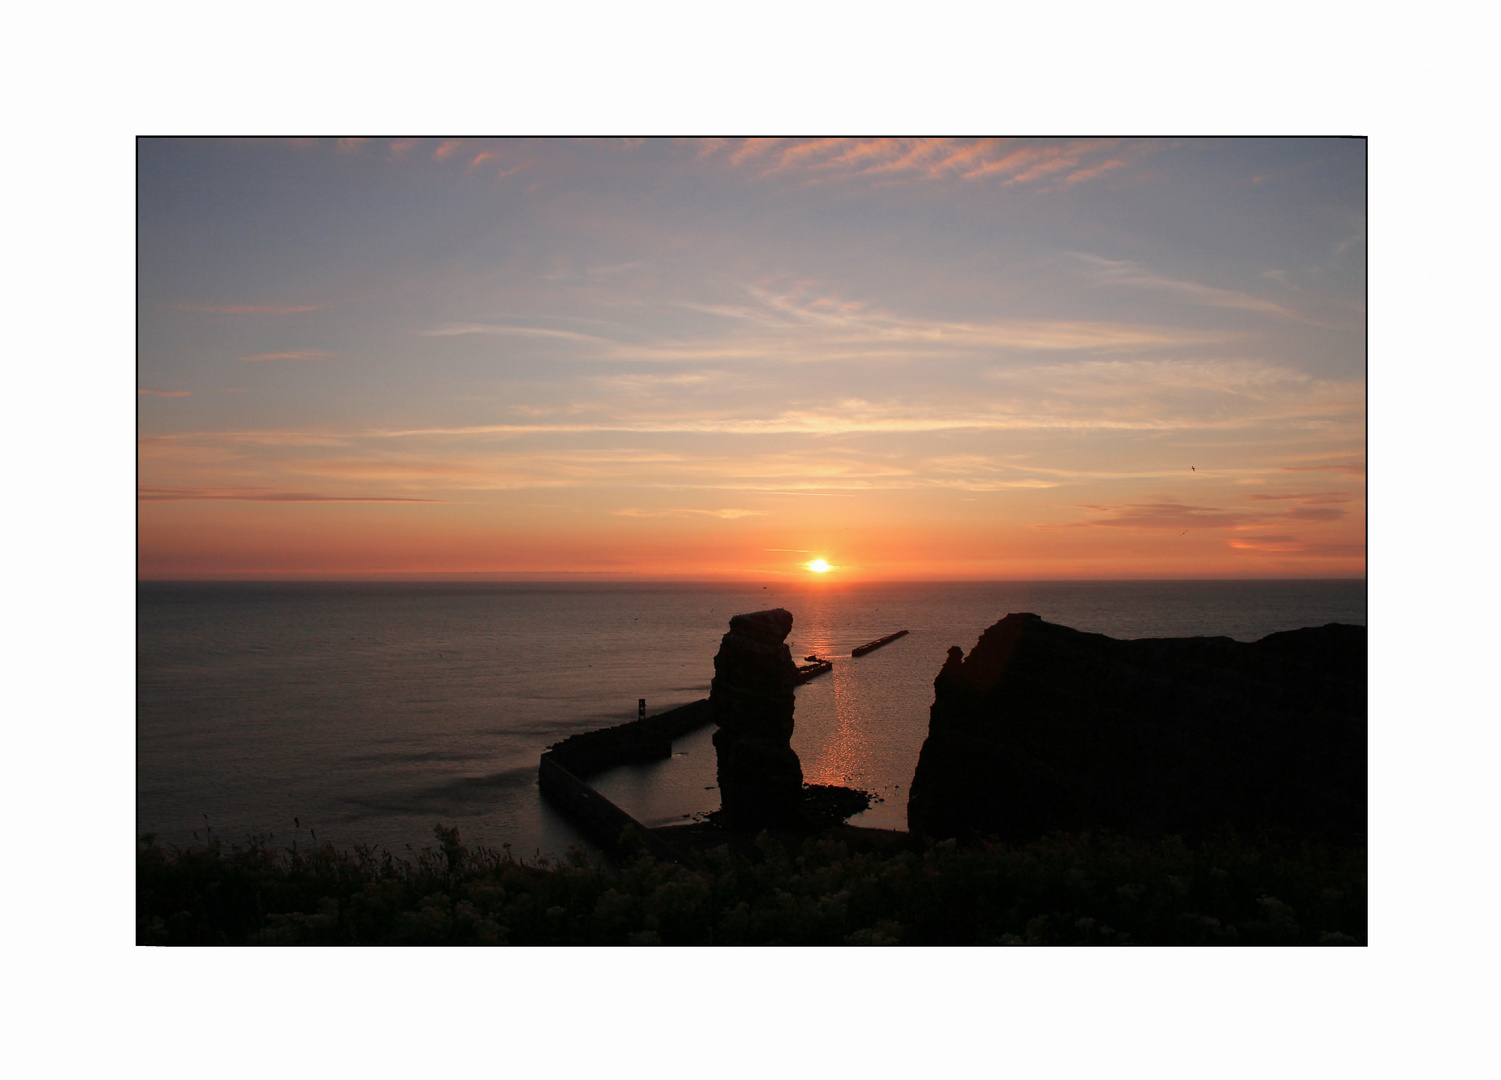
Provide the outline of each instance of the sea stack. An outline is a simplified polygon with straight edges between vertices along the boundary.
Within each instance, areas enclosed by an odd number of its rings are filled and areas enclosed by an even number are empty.
[[[793,827],[799,824],[803,790],[801,763],[789,744],[794,725],[794,690],[798,673],[785,640],[793,624],[793,614],[781,608],[733,616],[714,661],[715,673],[711,686],[710,704],[718,729],[712,738],[717,752],[717,773],[722,802],[719,821],[734,828]]]
[[[1366,628],[1337,624],[1273,634],[1249,644],[1222,637],[1119,640],[1046,622],[1035,614],[1017,612],[987,629],[967,657],[955,646],[936,678],[928,738],[922,747],[907,806],[910,830],[933,837],[988,835],[1024,842],[1052,831],[1109,830],[1144,835],[1213,833],[1226,827],[1338,839],[1358,838],[1366,829]]]

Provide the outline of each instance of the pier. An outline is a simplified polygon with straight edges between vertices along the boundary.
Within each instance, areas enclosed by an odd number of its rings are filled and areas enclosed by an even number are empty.
[[[810,662],[798,666],[795,684],[800,685],[819,675],[826,673],[832,669],[832,662],[827,659],[816,659]]]
[[[679,862],[682,856],[676,849],[591,787],[586,780],[612,767],[624,764],[643,764],[671,757],[673,740],[708,724],[714,719],[707,698],[649,717],[642,716],[627,724],[576,734],[554,745],[542,754],[537,772],[540,793],[569,819],[585,836],[612,856],[627,855],[634,843],[641,843],[655,858]]]
[[[904,636],[908,634],[908,630],[904,629],[867,643],[852,650],[851,657],[857,657],[862,656]]]

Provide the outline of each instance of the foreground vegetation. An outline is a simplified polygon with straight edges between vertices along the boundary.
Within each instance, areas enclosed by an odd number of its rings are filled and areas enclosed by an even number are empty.
[[[463,846],[457,829],[438,825],[436,845],[407,860],[367,847],[276,848],[267,837],[227,846],[216,840],[180,849],[140,839],[136,894],[139,944],[452,944],[574,945],[899,944],[1366,944],[1365,849],[1229,837],[1188,845],[1176,837],[1150,842],[1116,836],[1056,835],[1027,845],[938,843],[871,851],[833,835],[784,844],[764,834],[740,849],[716,848],[687,865],[657,862],[644,855],[618,868],[579,848],[558,863]]]

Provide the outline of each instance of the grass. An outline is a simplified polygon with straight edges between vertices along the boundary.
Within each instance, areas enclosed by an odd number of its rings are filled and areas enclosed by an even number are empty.
[[[763,834],[748,846],[716,848],[686,865],[658,862],[643,854],[617,868],[581,848],[559,861],[515,859],[508,851],[465,847],[456,828],[438,824],[435,844],[406,859],[369,847],[278,848],[265,836],[232,846],[215,839],[184,848],[160,846],[148,835],[138,845],[137,895],[138,943],[172,945],[745,945],[760,944],[1081,945],[1366,944],[1366,857],[1364,847],[1326,847],[1307,841],[1225,836],[1189,845],[1175,837],[1152,841],[1100,834],[1054,835],[1026,845],[945,843],[866,851],[830,834],[786,844]]]

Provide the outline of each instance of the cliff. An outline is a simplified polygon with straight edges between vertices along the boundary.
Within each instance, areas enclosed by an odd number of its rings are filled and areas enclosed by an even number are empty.
[[[1366,822],[1366,628],[1336,624],[1275,634],[1249,644],[1225,638],[1118,640],[1045,622],[1036,614],[1011,614],[985,631],[967,658],[955,646],[935,681],[935,698],[908,803],[909,829],[935,838],[979,834],[1021,841],[1055,830],[1111,829],[1142,834],[1201,834],[1224,826],[1346,838],[1364,833]]]
[[[783,608],[733,616],[714,661],[715,674],[711,684],[710,707],[718,727],[713,738],[717,753],[717,776],[722,798],[721,820],[736,826],[788,826],[799,820],[803,787],[801,763],[789,744],[794,727],[794,688],[800,676],[785,641],[794,617]]]

